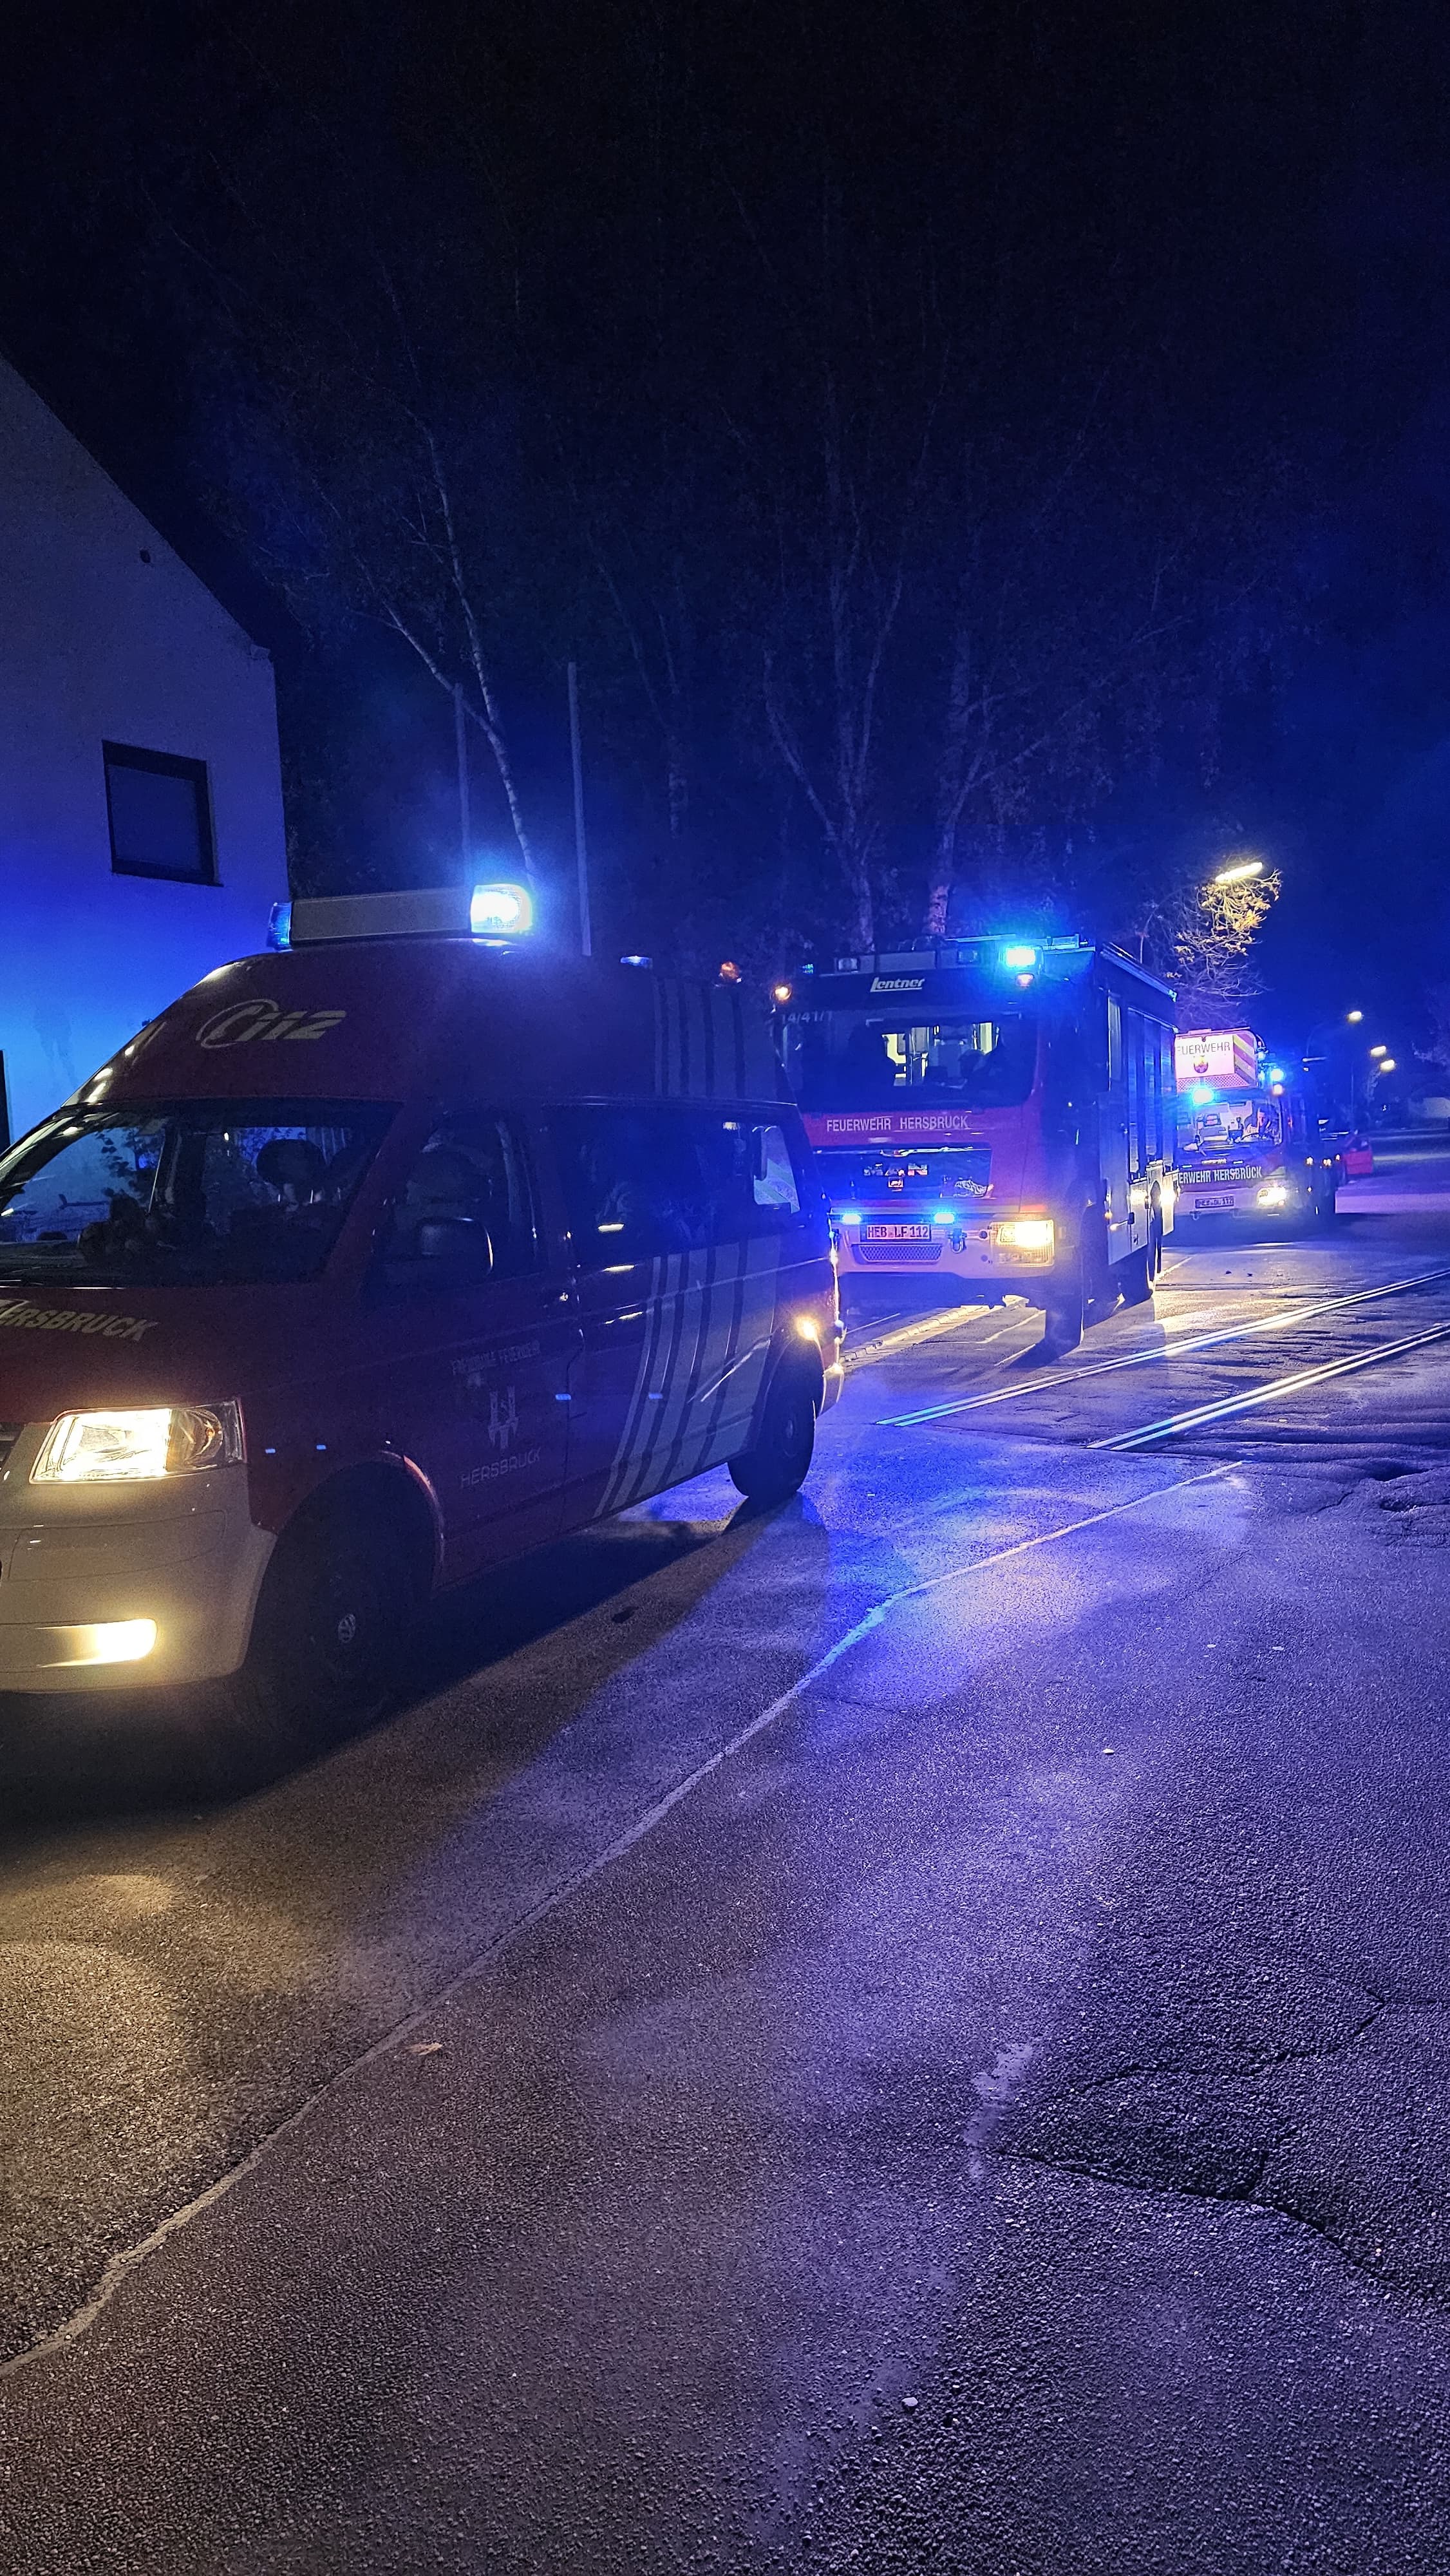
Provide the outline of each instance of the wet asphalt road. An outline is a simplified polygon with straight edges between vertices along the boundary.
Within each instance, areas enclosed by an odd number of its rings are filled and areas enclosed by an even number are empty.
[[[448,1609],[409,1708],[321,1762],[274,1770],[194,1724],[8,1713],[0,1729],[11,1813],[0,1854],[3,2163],[0,2562],[30,2571],[960,2569],[974,2576],[1311,2576],[1442,2569],[1450,2558],[1450,1961],[1449,1337],[1450,1175],[1443,1157],[1405,1157],[1332,1240],[1175,1246],[1155,1317],[1120,1312],[1061,1370],[1032,1361],[1036,1324],[1008,1310],[897,1339],[878,1323],[798,1505],[752,1521],[714,1475]],[[1195,1425],[1177,1419],[1290,1378],[1298,1387]]]

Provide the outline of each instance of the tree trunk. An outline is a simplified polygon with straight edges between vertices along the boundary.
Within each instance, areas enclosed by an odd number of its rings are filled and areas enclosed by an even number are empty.
[[[851,851],[846,854],[847,877],[852,898],[853,932],[857,953],[869,953],[874,950],[876,938],[873,889],[868,859],[864,853]]]
[[[938,860],[937,867],[929,884],[923,918],[923,935],[943,939],[947,933],[949,905],[952,887],[951,880],[944,861]]]

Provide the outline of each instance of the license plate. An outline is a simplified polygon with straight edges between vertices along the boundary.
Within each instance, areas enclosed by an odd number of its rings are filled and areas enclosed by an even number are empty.
[[[1233,1195],[1206,1196],[1200,1195],[1195,1198],[1193,1205],[1193,1213],[1200,1213],[1231,1210],[1238,1204]]]
[[[919,1243],[932,1241],[932,1225],[923,1223],[865,1223],[860,1230],[860,1239],[869,1242]]]

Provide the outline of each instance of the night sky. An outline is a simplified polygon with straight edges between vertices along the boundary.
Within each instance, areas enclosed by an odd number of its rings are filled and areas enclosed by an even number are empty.
[[[389,461],[349,451],[356,407],[328,374],[335,334],[367,337],[382,272],[405,307],[420,388],[466,490],[491,660],[543,869],[569,858],[563,664],[580,661],[601,904],[628,941],[776,958],[843,936],[849,892],[781,732],[815,779],[834,756],[820,634],[823,382],[839,403],[880,597],[911,495],[904,592],[884,653],[864,820],[880,934],[917,931],[931,868],[954,605],[971,575],[1024,692],[1050,684],[1089,713],[968,810],[951,921],[1012,901],[1035,918],[1122,928],[1132,887],[1247,844],[1281,867],[1286,891],[1264,942],[1268,1023],[1288,1037],[1358,1001],[1405,1047],[1446,969],[1445,817],[1450,801],[1450,622],[1446,601],[1450,324],[1445,18],[1422,7],[1084,8],[876,6],[369,7],[108,10],[59,5],[10,34],[0,129],[0,343],[278,656],[298,872],[309,882],[437,877],[454,833],[451,715],[419,663],[338,588],[316,497],[329,473],[375,490]],[[1137,602],[1148,561],[1169,562],[1175,608],[1144,665]],[[507,829],[482,739],[474,747],[481,829]],[[299,383],[322,483],[296,471]],[[660,706],[669,671],[679,742]]]

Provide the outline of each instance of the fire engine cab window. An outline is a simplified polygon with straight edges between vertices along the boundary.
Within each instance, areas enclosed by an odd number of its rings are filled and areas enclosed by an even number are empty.
[[[418,1261],[420,1275],[441,1276],[443,1271],[478,1276],[517,1277],[535,1268],[537,1245],[530,1188],[520,1140],[510,1121],[466,1111],[440,1121],[410,1168],[396,1198],[387,1249],[390,1265]]]
[[[993,1017],[960,1016],[922,1023],[898,1013],[835,1011],[795,1015],[787,1026],[787,1069],[801,1106],[811,1111],[897,1106],[908,1093],[924,1108],[931,1099],[988,1108],[1020,1105],[1031,1090],[1036,1058],[1036,1022],[1029,1016]]]
[[[689,1251],[777,1230],[800,1215],[800,1197],[792,1155],[784,1128],[701,1108],[665,1104],[633,1110],[580,1110],[561,1113],[555,1123],[576,1257],[588,1266],[603,1267]]]
[[[151,1286],[303,1280],[320,1272],[393,1111],[382,1106],[324,1102],[249,1101],[182,1103],[125,1113],[63,1113],[0,1161],[0,1277]]]
[[[1185,1161],[1214,1160],[1238,1152],[1249,1152],[1265,1146],[1277,1146],[1284,1141],[1283,1108],[1281,1102],[1256,1098],[1229,1100],[1196,1107],[1187,1101],[1179,1138],[1179,1157]]]

